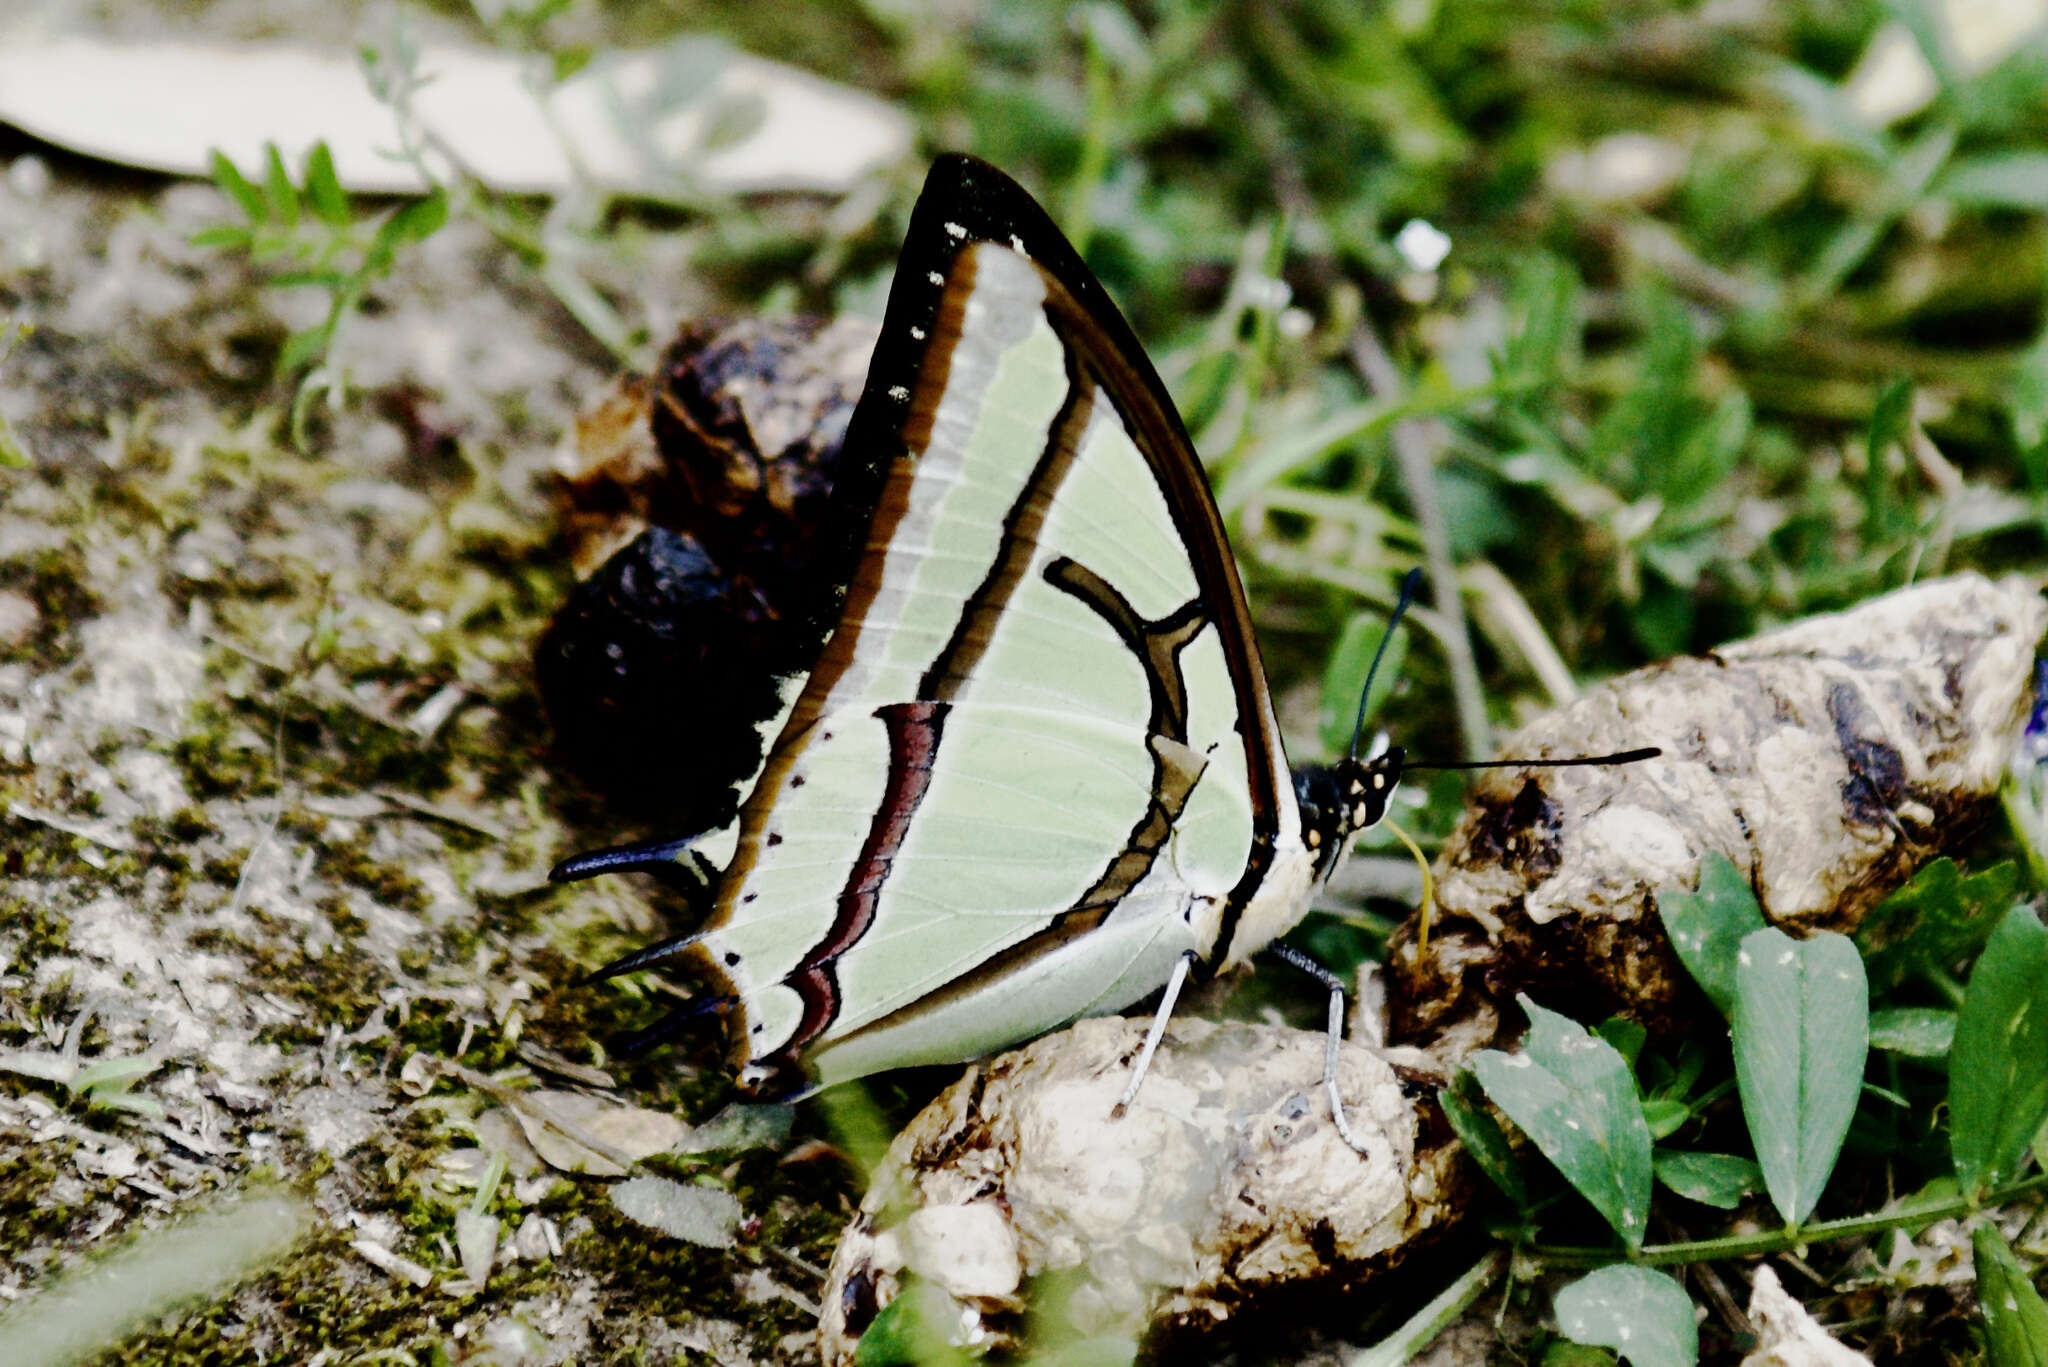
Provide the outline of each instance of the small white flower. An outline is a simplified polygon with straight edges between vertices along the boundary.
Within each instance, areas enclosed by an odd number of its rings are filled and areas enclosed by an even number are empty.
[[[1450,237],[1426,221],[1412,218],[1396,235],[1393,245],[1411,270],[1422,272],[1433,272],[1441,265],[1451,250],[1452,242]]]

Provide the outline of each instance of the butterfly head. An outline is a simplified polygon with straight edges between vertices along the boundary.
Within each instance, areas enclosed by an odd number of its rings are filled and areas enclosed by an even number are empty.
[[[1304,766],[1295,772],[1295,788],[1301,814],[1303,840],[1312,857],[1318,882],[1329,877],[1356,833],[1381,821],[1404,769],[1405,752],[1397,745],[1370,759],[1348,757],[1330,766]]]

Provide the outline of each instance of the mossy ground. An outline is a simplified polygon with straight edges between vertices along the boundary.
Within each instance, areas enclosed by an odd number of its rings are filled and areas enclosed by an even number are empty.
[[[0,640],[0,713],[21,719],[0,752],[0,1051],[54,1051],[83,1011],[82,1061],[150,1054],[159,1065],[134,1086],[163,1116],[90,1108],[60,1083],[0,1070],[0,1295],[17,1302],[211,1197],[276,1181],[312,1200],[320,1226],[285,1258],[212,1303],[188,1307],[106,1352],[105,1361],[172,1364],[311,1361],[673,1361],[694,1351],[741,1361],[801,1358],[813,1281],[854,1193],[849,1169],[829,1158],[783,1168],[772,1153],[681,1169],[731,1188],[757,1224],[731,1252],[676,1244],[617,1216],[600,1181],[542,1174],[501,1184],[491,1206],[507,1237],[531,1214],[553,1223],[561,1255],[500,1259],[483,1290],[455,1290],[454,1216],[474,1192],[442,1180],[441,1159],[471,1145],[486,1100],[448,1079],[418,1098],[393,1081],[415,1053],[504,1077],[531,1044],[584,1064],[605,1064],[602,1041],[651,1019],[658,1004],[631,991],[573,985],[599,955],[655,928],[659,911],[630,886],[568,896],[544,882],[551,861],[615,832],[575,825],[600,809],[554,777],[525,661],[565,582],[543,468],[576,403],[600,387],[608,365],[483,233],[457,226],[384,286],[353,336],[356,399],[296,448],[266,366],[298,307],[231,255],[191,247],[189,234],[229,211],[212,189],[124,175],[17,141],[1,145],[0,312],[31,327],[0,369],[11,429],[33,464],[0,474],[0,590],[23,625]],[[630,1071],[633,1100],[700,1120],[730,1097],[719,1071],[655,1062]],[[510,373],[502,386],[436,385],[441,437],[423,440],[402,391],[420,381],[429,331],[458,371]],[[351,1246],[370,1236],[435,1274],[425,1291],[377,1269]],[[429,735],[410,721],[445,687],[461,702]]]

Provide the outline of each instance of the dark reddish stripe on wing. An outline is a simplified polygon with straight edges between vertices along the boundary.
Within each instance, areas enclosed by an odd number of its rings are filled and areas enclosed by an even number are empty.
[[[841,1009],[836,974],[836,959],[859,943],[872,926],[880,898],[920,803],[927,793],[949,706],[942,702],[925,701],[887,705],[876,712],[887,728],[890,757],[888,780],[859,857],[840,896],[835,920],[826,937],[814,946],[785,981],[802,999],[805,1013],[797,1030],[778,1052],[793,1056],[828,1028]]]

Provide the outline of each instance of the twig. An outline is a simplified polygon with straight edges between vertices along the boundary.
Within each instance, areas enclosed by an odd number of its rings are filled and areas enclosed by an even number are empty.
[[[1352,1354],[1344,1359],[1344,1367],[1404,1367],[1448,1327],[1470,1308],[1508,1265],[1506,1252],[1495,1252],[1475,1263],[1460,1278],[1421,1309],[1389,1337],[1367,1349]]]
[[[1433,599],[1445,627],[1438,635],[1449,668],[1465,758],[1478,759],[1492,754],[1492,733],[1458,586],[1457,568],[1451,554],[1449,536],[1436,486],[1436,457],[1447,443],[1446,429],[1440,418],[1404,418],[1394,423],[1389,437],[1415,510]],[[1402,377],[1367,320],[1361,319],[1351,338],[1350,354],[1354,365],[1381,399],[1390,404],[1397,402],[1403,388]]]
[[[436,803],[400,789],[381,787],[374,790],[374,795],[389,804],[403,808],[418,815],[465,829],[500,843],[510,840],[510,833],[503,827],[485,818],[463,812],[451,807]]]
[[[1512,645],[1557,705],[1568,703],[1578,695],[1575,680],[1523,595],[1491,561],[1478,560],[1464,570],[1464,587],[1476,597],[1482,626],[1490,623],[1494,630],[1487,633]]]
[[[120,833],[105,829],[98,823],[82,822],[17,801],[10,801],[7,808],[8,814],[19,820],[44,826],[120,853],[132,853],[136,848],[135,842]]]
[[[1995,1207],[2048,1188],[2048,1174],[2036,1174],[1975,1198],[1966,1196],[1923,1202],[1895,1209],[1790,1228],[1646,1246],[1629,1261],[1652,1267],[1770,1254],[1785,1254],[1815,1243],[1874,1235],[1897,1229],[1919,1227]],[[1619,1261],[1622,1255],[1614,1248],[1530,1244],[1522,1246],[1523,1253],[1554,1267],[1596,1267]]]

